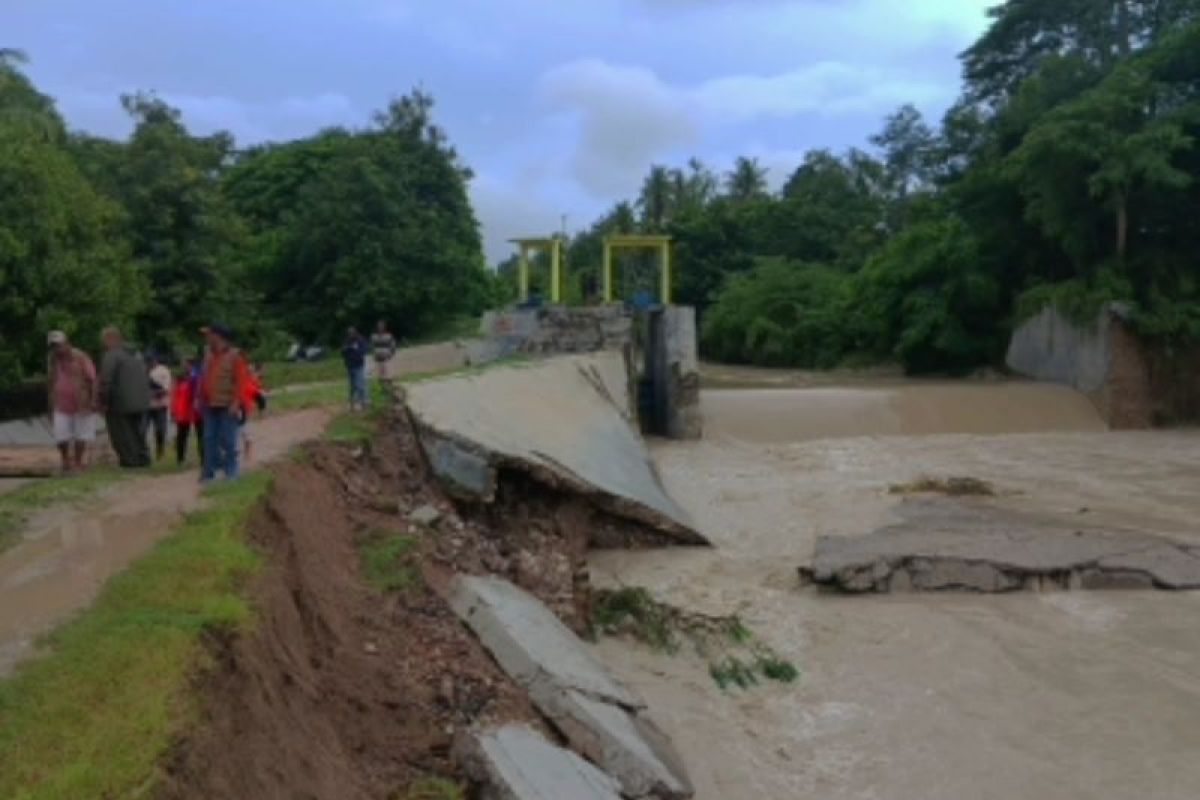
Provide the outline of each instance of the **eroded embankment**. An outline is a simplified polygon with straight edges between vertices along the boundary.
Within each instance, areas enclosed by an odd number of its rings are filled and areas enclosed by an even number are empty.
[[[251,590],[259,612],[255,629],[211,640],[213,666],[200,681],[201,707],[198,723],[181,739],[167,766],[165,798],[226,797],[268,798],[329,797],[370,800],[401,798],[428,779],[464,781],[453,747],[457,736],[469,728],[516,722],[530,725],[557,741],[520,687],[507,677],[455,616],[444,598],[458,573],[502,576],[543,602],[577,633],[588,627],[590,592],[584,557],[591,540],[638,541],[640,524],[616,517],[576,492],[542,486],[526,475],[501,471],[493,504],[456,506],[431,475],[408,417],[400,411],[370,444],[357,448],[324,444],[280,469],[270,496],[250,527],[267,563]]]

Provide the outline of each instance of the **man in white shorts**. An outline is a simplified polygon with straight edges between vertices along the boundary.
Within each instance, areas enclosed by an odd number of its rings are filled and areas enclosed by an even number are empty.
[[[97,376],[93,361],[87,354],[71,346],[65,332],[55,330],[48,335],[50,354],[48,369],[48,391],[54,437],[62,459],[62,470],[65,475],[85,469],[88,446],[95,440],[96,422]]]

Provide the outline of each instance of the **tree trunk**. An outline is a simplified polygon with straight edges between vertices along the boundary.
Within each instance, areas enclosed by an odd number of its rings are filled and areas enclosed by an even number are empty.
[[[1120,262],[1124,262],[1126,255],[1128,244],[1129,216],[1128,211],[1128,203],[1125,194],[1120,194],[1117,199],[1117,222],[1116,245],[1117,256]]]

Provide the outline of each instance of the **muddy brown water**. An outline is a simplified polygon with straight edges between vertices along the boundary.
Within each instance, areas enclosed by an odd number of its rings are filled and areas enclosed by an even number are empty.
[[[125,568],[166,534],[188,512],[201,507],[202,499],[195,470],[166,476],[138,478],[116,484],[83,505],[52,507],[35,514],[28,524],[22,541],[0,556],[0,676],[10,673],[17,663],[34,652],[37,637],[91,603],[109,578]],[[315,410],[266,419],[254,425],[255,462],[275,459],[297,443],[319,435],[330,418],[327,411]]]
[[[1200,542],[1200,432],[1106,433],[1085,400],[1060,389],[1016,384],[941,386],[918,384],[877,388],[719,392],[706,394],[707,440],[656,445],[654,456],[668,489],[717,546],[712,550],[593,553],[591,574],[599,585],[645,585],[666,601],[711,614],[736,613],[802,671],[798,683],[722,693],[699,660],[658,655],[625,641],[603,640],[597,649],[610,667],[642,692],[689,765],[700,800],[822,797],[828,800],[1183,799],[1200,793],[1200,595],[1150,592],[839,597],[799,587],[795,567],[807,562],[819,534],[861,535],[897,519],[888,486],[926,476],[970,475],[989,481],[1002,493],[994,502],[1029,511],[1066,515]]]

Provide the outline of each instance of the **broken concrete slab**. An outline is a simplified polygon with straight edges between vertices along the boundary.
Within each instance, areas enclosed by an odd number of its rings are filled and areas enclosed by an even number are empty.
[[[682,509],[667,494],[634,427],[627,365],[622,353],[607,352],[581,356],[565,356],[527,364],[501,366],[483,372],[418,383],[407,390],[406,403],[435,474],[456,494],[485,502],[494,500],[498,474],[504,470],[520,471],[545,484],[574,490],[606,511],[644,523],[684,544],[707,544]]]
[[[693,790],[682,763],[664,734],[640,713],[646,707],[641,698],[610,676],[581,641],[543,604],[507,581],[492,577],[460,576],[452,590],[451,605],[512,678],[529,692],[531,700],[577,750],[618,779],[623,796],[631,798],[653,797],[674,800],[692,797]]]
[[[458,747],[458,757],[469,777],[483,786],[482,800],[622,800],[615,780],[572,752],[547,742],[541,735],[526,726],[511,725],[496,730],[470,734]]]
[[[903,521],[861,537],[820,537],[816,543],[812,567],[802,571],[816,583],[850,592],[943,591],[1007,592],[1027,588],[1153,588],[1181,590],[1200,588],[1200,550],[1159,536],[1132,531],[1084,525],[1080,521],[1018,512],[987,504],[940,498],[913,500],[899,506]]]
[[[507,581],[496,577],[463,575],[456,578],[450,597],[450,604],[457,615],[467,624],[506,672],[531,693],[545,684],[560,690],[574,690],[603,701],[631,709],[645,708],[645,702],[629,689],[610,676],[581,640],[547,607],[534,597]]]

